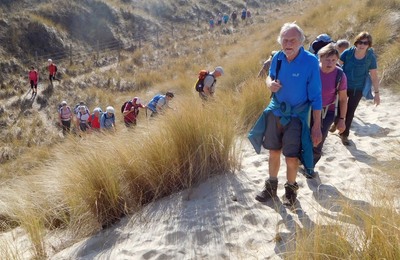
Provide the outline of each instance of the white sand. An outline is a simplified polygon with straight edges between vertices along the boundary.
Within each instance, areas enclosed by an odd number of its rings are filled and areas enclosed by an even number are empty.
[[[335,200],[339,198],[355,205],[365,207],[369,205],[368,190],[362,189],[378,175],[373,173],[380,164],[399,156],[394,153],[400,141],[399,112],[397,99],[386,90],[381,90],[382,105],[376,107],[369,101],[361,101],[355,117],[350,135],[352,144],[349,148],[342,145],[337,134],[329,134],[324,147],[324,154],[316,169],[320,175],[319,179],[307,180],[300,174],[297,180],[300,187],[296,211],[291,211],[283,206],[280,198],[284,194],[285,172],[285,164],[282,157],[278,191],[279,199],[265,203],[257,202],[254,198],[257,192],[261,190],[267,174],[267,151],[263,150],[262,154],[256,155],[248,141],[244,141],[242,170],[235,175],[217,176],[189,191],[184,191],[147,206],[142,213],[129,219],[125,219],[115,226],[76,244],[53,256],[52,259],[281,259],[280,255],[291,246],[297,227],[311,229],[322,221],[322,216],[333,218],[341,213],[341,207]]]

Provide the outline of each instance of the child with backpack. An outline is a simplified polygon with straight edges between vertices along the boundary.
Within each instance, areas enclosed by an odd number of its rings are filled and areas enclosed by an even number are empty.
[[[124,117],[124,122],[127,127],[135,126],[137,123],[137,117],[139,113],[139,108],[146,108],[146,106],[142,104],[141,103],[141,99],[140,101],[139,97],[134,97],[133,99],[125,102],[121,108],[121,111]]]

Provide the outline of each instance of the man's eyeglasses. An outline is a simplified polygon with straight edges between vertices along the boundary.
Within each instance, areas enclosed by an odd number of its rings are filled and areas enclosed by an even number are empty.
[[[369,41],[358,41],[357,44],[364,45],[369,45]]]

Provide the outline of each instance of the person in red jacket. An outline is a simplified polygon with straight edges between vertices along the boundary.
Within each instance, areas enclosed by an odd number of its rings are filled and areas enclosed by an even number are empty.
[[[92,130],[97,131],[101,130],[100,129],[100,120],[102,113],[102,112],[101,108],[98,107],[94,109],[92,114],[89,118],[88,120],[89,124],[90,125]]]
[[[58,81],[60,80],[55,77],[57,72],[57,66],[53,63],[52,59],[48,59],[49,67],[48,65],[49,74],[49,78],[51,85],[53,82],[53,80],[58,80]]]
[[[125,107],[123,112],[125,125],[128,127],[133,126],[137,125],[136,124],[137,119],[136,119],[139,112],[139,108],[145,108],[146,106],[142,104],[141,103],[140,99],[138,97],[134,97],[134,98],[126,103]]]
[[[39,74],[38,73],[32,65],[31,68],[28,74],[31,87],[32,93],[32,95],[37,94],[37,86],[39,78]]]

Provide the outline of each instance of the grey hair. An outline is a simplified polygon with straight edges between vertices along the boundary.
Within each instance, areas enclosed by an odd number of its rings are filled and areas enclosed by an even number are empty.
[[[336,42],[336,46],[340,48],[342,47],[349,48],[350,46],[350,42],[348,40],[344,39],[341,39]]]
[[[285,23],[282,27],[280,31],[280,33],[277,39],[278,43],[281,44],[282,44],[282,35],[288,31],[292,29],[294,29],[298,32],[300,37],[299,38],[300,42],[303,44],[305,40],[305,38],[304,31],[294,22],[290,22],[292,23]]]

